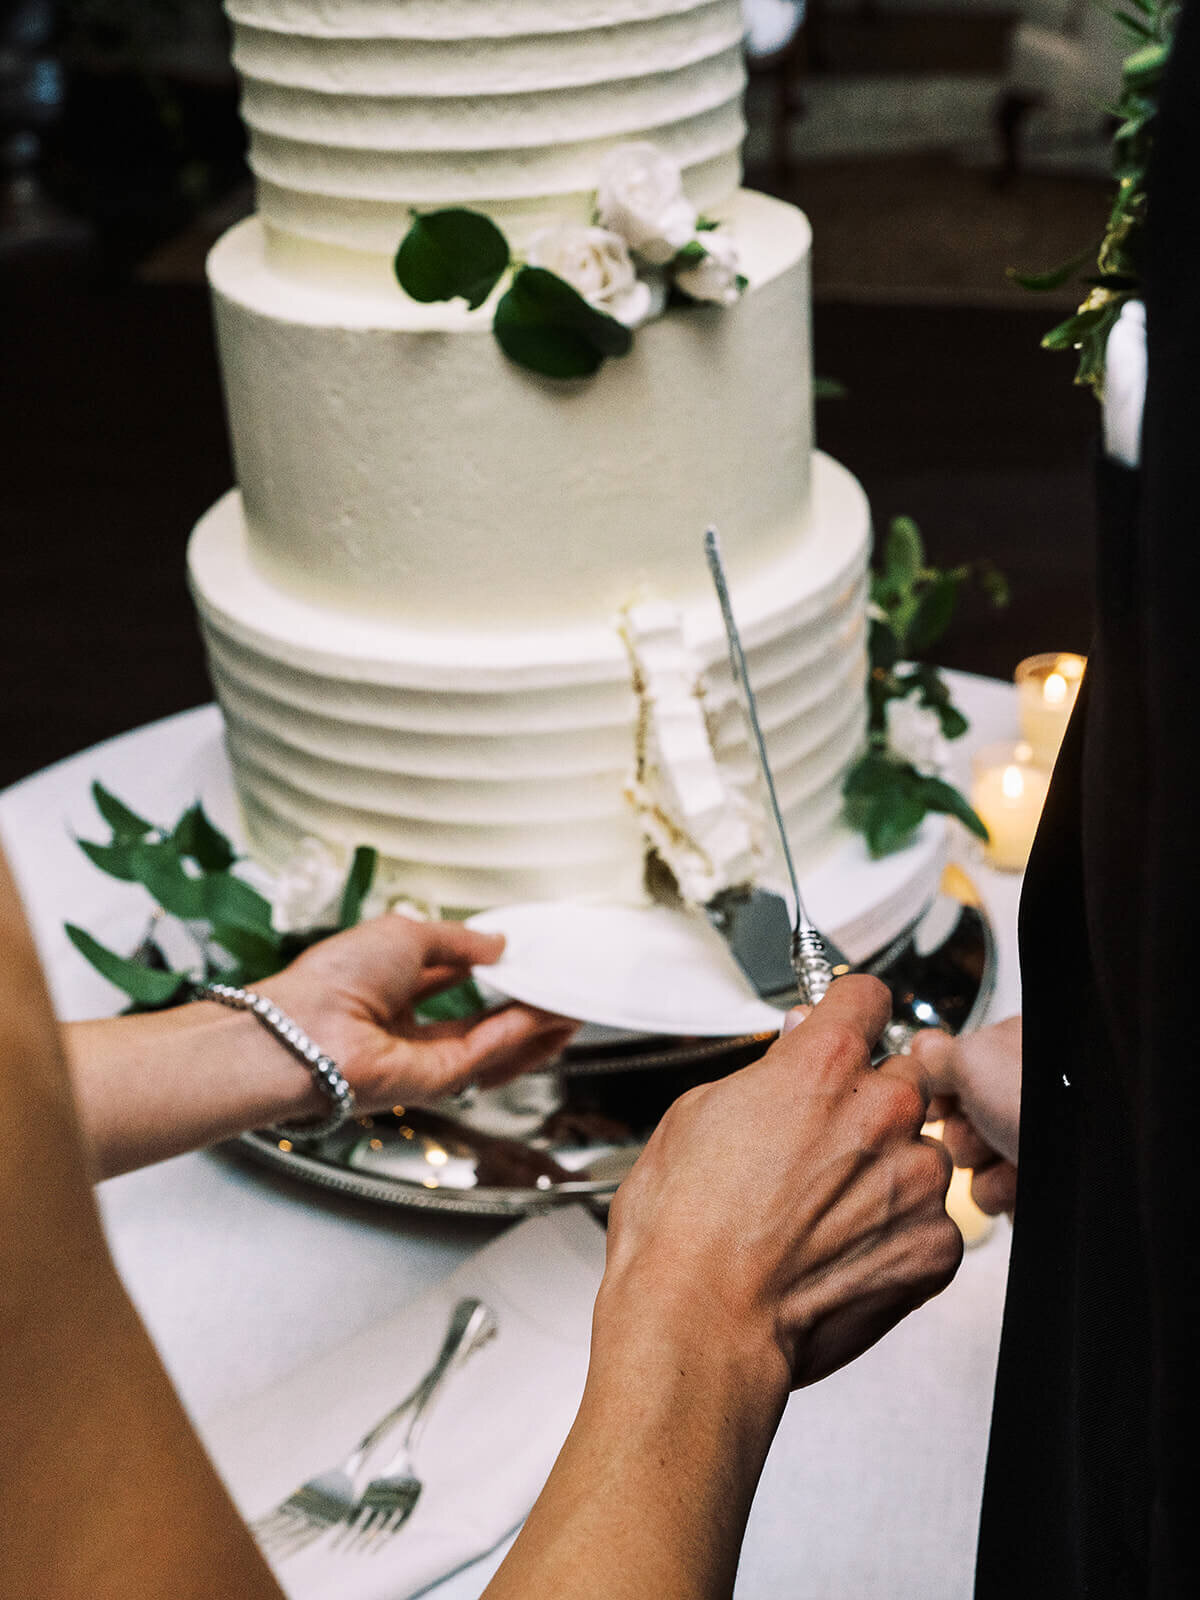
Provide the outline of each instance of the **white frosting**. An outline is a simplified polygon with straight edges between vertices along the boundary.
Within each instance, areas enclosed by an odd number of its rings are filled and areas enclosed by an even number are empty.
[[[645,838],[626,793],[636,742],[639,706],[616,616],[530,632],[423,630],[378,618],[364,620],[291,595],[263,577],[251,562],[237,494],[228,496],[198,525],[190,548],[190,576],[202,617],[215,685],[226,713],[231,753],[249,835],[265,859],[281,861],[309,834],[342,846],[373,843],[387,859],[389,877],[418,897],[446,907],[474,907],[564,895],[617,900],[642,897]],[[836,832],[842,774],[864,737],[864,582],[869,533],[866,499],[851,476],[827,458],[815,457],[813,529],[808,540],[734,585],[734,597],[790,835],[802,863],[818,861]],[[737,706],[717,605],[710,596],[681,608],[681,649],[702,681],[721,778],[757,806],[756,771]],[[704,568],[698,539],[693,562]]]
[[[731,577],[746,577],[805,538],[812,429],[808,303],[809,228],[795,208],[744,193],[731,214],[752,286],[738,306],[679,309],[638,331],[631,355],[608,362],[595,379],[567,384],[542,381],[507,361],[491,335],[487,310],[417,306],[393,287],[385,294],[282,282],[266,258],[261,225],[244,222],[217,246],[210,263],[230,424],[254,563],[281,589],[332,608],[444,627],[518,631],[607,617],[640,595],[695,599],[709,587],[697,542],[710,520],[721,526]]]
[[[491,211],[517,240],[550,216],[587,219],[599,161],[615,143],[648,137],[679,161],[697,204],[716,205],[739,183],[744,73],[740,50],[743,24],[738,0],[630,0],[566,5],[560,0],[428,0],[424,3],[281,3],[277,0],[233,0],[234,61],[242,80],[250,163],[259,183],[259,214],[278,231],[349,250],[391,254],[408,226],[410,207],[460,205]]]

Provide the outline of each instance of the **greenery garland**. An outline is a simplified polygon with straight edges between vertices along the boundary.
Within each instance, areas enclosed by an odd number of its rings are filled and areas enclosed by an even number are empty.
[[[1123,61],[1120,93],[1111,111],[1118,122],[1113,137],[1113,164],[1116,192],[1100,242],[1058,267],[1042,273],[1028,274],[1009,269],[1009,277],[1026,289],[1045,292],[1064,286],[1094,262],[1094,270],[1080,277],[1088,292],[1075,313],[1048,332],[1042,339],[1043,348],[1079,352],[1075,382],[1090,387],[1098,399],[1103,399],[1107,340],[1127,301],[1141,296],[1141,258],[1147,209],[1146,178],[1153,144],[1158,97],[1169,55],[1179,8],[1178,0],[1129,0],[1130,10],[1119,7],[1111,14],[1137,47]]]

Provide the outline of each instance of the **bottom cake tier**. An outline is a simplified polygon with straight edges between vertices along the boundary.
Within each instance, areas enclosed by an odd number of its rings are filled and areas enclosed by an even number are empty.
[[[641,902],[651,847],[672,867],[690,899],[770,869],[770,836],[716,603],[674,609],[669,594],[640,599],[627,614],[588,626],[496,634],[433,632],[350,616],[283,594],[249,558],[239,496],[234,491],[211,509],[192,534],[189,565],[248,841],[265,866],[279,868],[307,836],[347,853],[362,843],[378,849],[386,888],[444,911],[458,912],[525,901],[572,898]],[[814,461],[812,523],[802,549],[737,586],[733,595],[790,841],[802,874],[855,854],[840,818],[842,777],[863,744],[865,718],[865,586],[870,537],[868,506],[856,480],[829,457]]]

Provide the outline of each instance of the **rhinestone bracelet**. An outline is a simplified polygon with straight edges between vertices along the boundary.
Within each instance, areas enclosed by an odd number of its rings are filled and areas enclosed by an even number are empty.
[[[272,1131],[289,1138],[311,1141],[331,1134],[356,1115],[356,1100],[350,1085],[334,1061],[322,1052],[295,1022],[266,997],[246,989],[222,983],[201,983],[194,986],[194,998],[211,1000],[232,1009],[250,1012],[288,1051],[309,1068],[315,1085],[332,1103],[332,1113],[320,1122],[293,1127],[274,1124]]]

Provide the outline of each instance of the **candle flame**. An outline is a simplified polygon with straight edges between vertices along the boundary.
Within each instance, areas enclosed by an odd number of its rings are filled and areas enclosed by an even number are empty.
[[[1061,672],[1055,670],[1046,679],[1043,686],[1043,696],[1046,704],[1056,706],[1060,705],[1065,701],[1068,691],[1068,686],[1066,678]]]
[[[1001,779],[1001,790],[1005,799],[1012,800],[1019,800],[1025,792],[1025,779],[1018,765],[1008,765],[1003,771]]]

